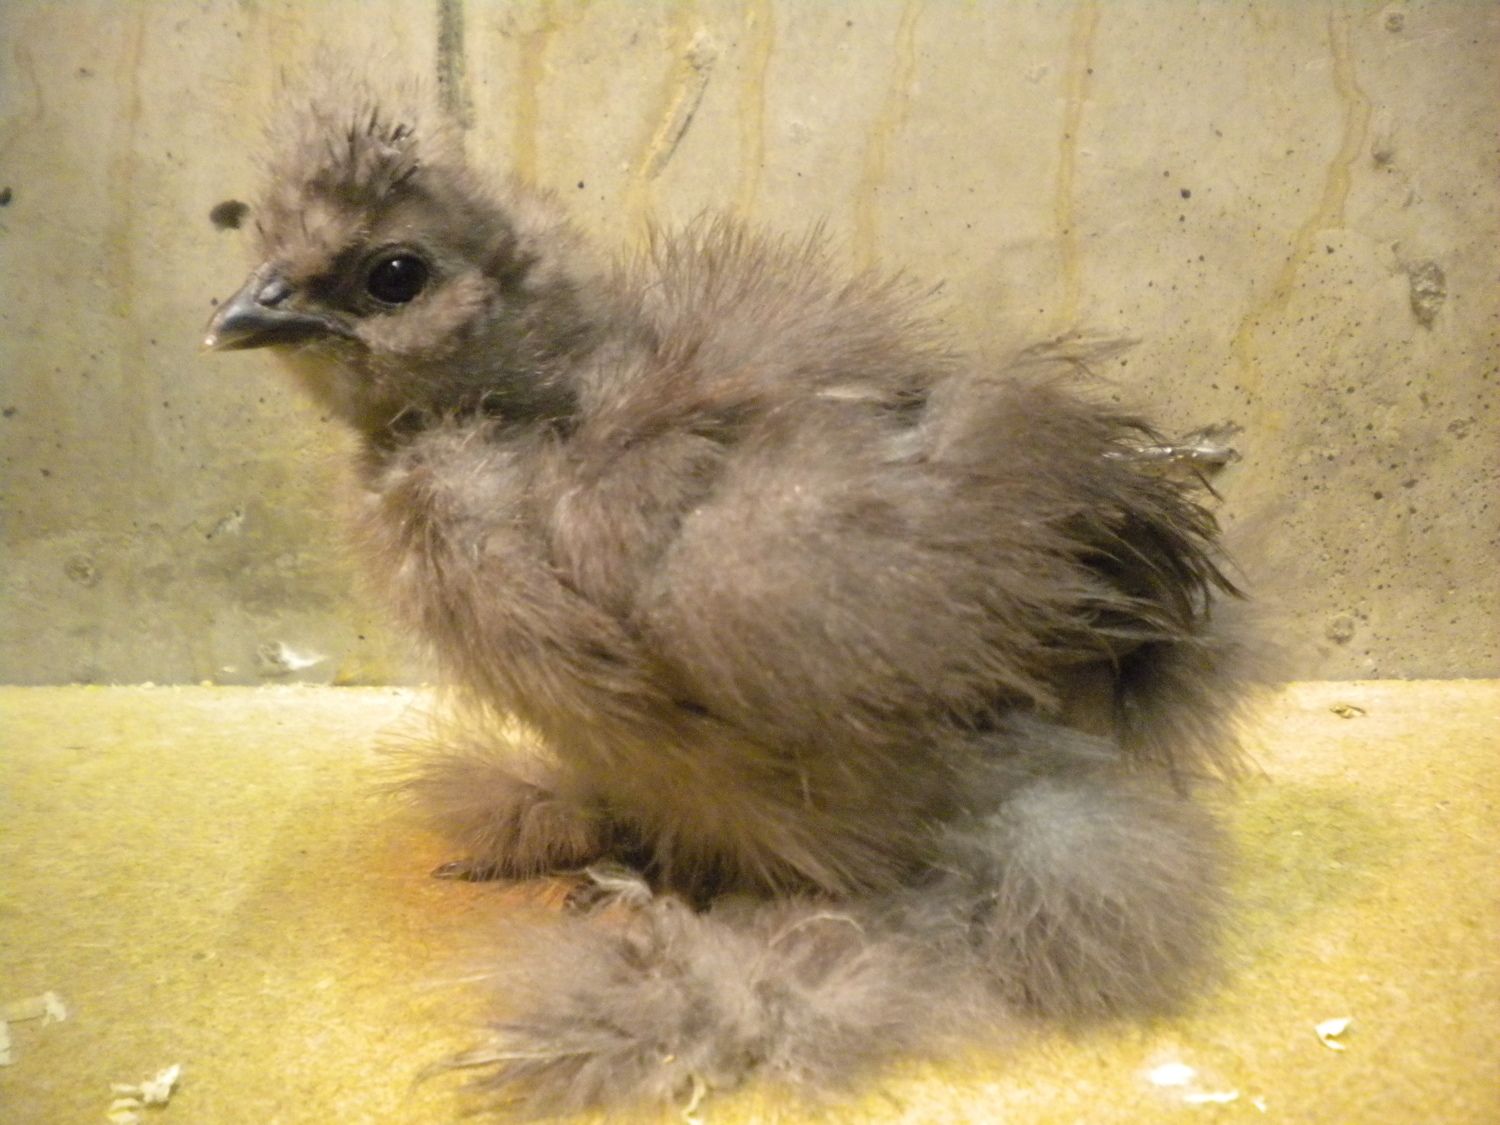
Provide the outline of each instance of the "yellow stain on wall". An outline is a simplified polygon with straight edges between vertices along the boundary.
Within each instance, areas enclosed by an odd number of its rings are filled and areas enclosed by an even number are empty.
[[[703,99],[718,56],[718,48],[700,22],[696,3],[685,3],[676,9],[669,30],[669,56],[671,60],[654,112],[646,117],[656,123],[631,166],[625,194],[625,211],[635,226],[647,223],[654,204],[654,183],[674,154]]]
[[[1064,110],[1053,211],[1060,248],[1059,298],[1054,317],[1054,332],[1062,333],[1076,327],[1082,288],[1081,259],[1075,202],[1076,165],[1080,131],[1090,83],[1093,45],[1101,13],[1096,3],[1085,3],[1075,11],[1070,31],[1064,87]]]
[[[545,78],[545,60],[552,37],[561,25],[554,0],[540,0],[533,9],[536,21],[518,36],[518,67],[510,158],[512,173],[527,183],[538,182],[539,168],[540,90]]]
[[[1267,411],[1260,392],[1264,375],[1258,356],[1257,333],[1284,312],[1291,299],[1299,270],[1313,251],[1318,231],[1342,226],[1353,166],[1366,144],[1372,113],[1371,101],[1358,83],[1350,48],[1350,23],[1356,13],[1336,10],[1329,15],[1329,40],[1334,88],[1345,109],[1340,147],[1329,165],[1318,205],[1294,233],[1288,255],[1267,297],[1243,317],[1231,344],[1243,387],[1258,411],[1257,421],[1274,429],[1280,426],[1280,417]]]
[[[887,172],[890,142],[906,122],[916,68],[915,30],[922,9],[919,0],[908,0],[903,7],[895,38],[892,79],[879,114],[869,130],[864,165],[857,185],[853,203],[855,253],[862,268],[872,268],[879,261],[879,191]]]
[[[112,393],[119,395],[119,417],[123,419],[118,450],[146,484],[147,493],[162,490],[161,453],[166,443],[157,428],[162,416],[154,411],[130,408],[129,400],[138,393],[141,382],[135,371],[147,365],[146,331],[136,305],[140,288],[136,256],[141,247],[140,230],[147,209],[149,173],[142,157],[143,84],[150,41],[148,33],[149,10],[144,6],[120,11],[118,28],[121,38],[115,71],[111,80],[116,108],[110,140],[108,216],[102,260],[110,282],[103,288],[115,328],[112,351],[116,377],[110,381]]]
[[[760,191],[765,156],[766,80],[775,37],[774,13],[770,0],[747,0],[744,21],[746,56],[739,111],[740,133],[740,173],[733,207],[737,216],[745,220],[752,214]]]

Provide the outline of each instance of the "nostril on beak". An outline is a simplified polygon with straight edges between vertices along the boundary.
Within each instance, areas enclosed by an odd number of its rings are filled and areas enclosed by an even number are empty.
[[[295,286],[266,267],[251,276],[240,290],[218,308],[207,328],[204,345],[207,350],[224,351],[299,343],[330,336],[352,336],[350,328],[335,315],[313,309],[298,308],[298,292]]]
[[[256,294],[257,303],[266,307],[275,307],[284,301],[292,292],[292,288],[288,282],[279,277],[272,277]]]

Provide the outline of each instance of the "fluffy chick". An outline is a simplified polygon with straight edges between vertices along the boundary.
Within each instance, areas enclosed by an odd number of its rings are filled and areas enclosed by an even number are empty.
[[[510,1010],[493,1045],[463,1060],[491,1067],[491,1083],[539,1113],[734,1085],[756,1071],[819,1091],[962,1026],[1040,1013],[1072,1017],[1161,1009],[1203,977],[1220,908],[1223,846],[1213,819],[1185,795],[1187,779],[1233,770],[1234,650],[1210,610],[1227,591],[1212,519],[1190,482],[1157,471],[1143,421],[1087,395],[1079,374],[1106,346],[1064,341],[985,366],[955,350],[905,283],[838,270],[818,238],[776,239],[713,218],[653,240],[624,265],[600,266],[544,197],[477,179],[448,130],[358,96],[311,106],[280,126],[256,218],[261,264],[209,324],[208,348],[276,347],[314,396],[358,434],[359,528],[372,571],[451,676],[485,711],[522,719],[546,752],[516,760],[480,732],[428,755],[411,789],[465,853],[464,871],[518,877],[615,858],[634,864],[653,886],[623,924],[573,917],[503,962]]]

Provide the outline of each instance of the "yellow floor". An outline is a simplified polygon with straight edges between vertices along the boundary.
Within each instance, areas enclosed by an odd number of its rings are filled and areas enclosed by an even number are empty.
[[[69,1007],[65,1022],[12,1022],[12,1065],[0,1068],[0,1122],[104,1122],[113,1082],[138,1082],[173,1062],[184,1068],[176,1096],[146,1119],[164,1125],[452,1121],[464,1104],[451,1077],[412,1084],[422,1066],[469,1043],[475,1011],[452,981],[471,971],[463,954],[490,917],[513,906],[518,892],[428,879],[444,851],[372,795],[377,742],[421,697],[395,689],[0,689],[0,1006],[55,990]],[[752,1094],[709,1104],[705,1121],[984,1122],[1500,1122],[1500,681],[1292,685],[1268,704],[1256,738],[1266,775],[1234,801],[1244,869],[1230,983],[1183,1017],[1149,1027],[1128,1025],[989,1051],[944,1067],[909,1066],[861,1101],[812,1114]],[[1147,1070],[1174,1060],[1199,1071],[1190,1093],[1239,1093],[1231,1104],[1194,1104],[1147,1081]],[[1354,1018],[1339,1052],[1321,1044],[1314,1025],[1340,1015]]]

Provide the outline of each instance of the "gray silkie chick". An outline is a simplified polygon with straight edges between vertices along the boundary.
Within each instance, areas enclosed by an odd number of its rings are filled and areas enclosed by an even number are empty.
[[[521,759],[478,735],[424,757],[410,790],[463,853],[462,871],[506,878],[624,863],[642,879],[611,911],[569,914],[495,958],[508,990],[492,1044],[461,1060],[522,1113],[689,1099],[759,1075],[815,1095],[842,1087],[893,1056],[1043,1016],[1069,1020],[1161,1011],[1206,979],[1221,913],[1225,842],[1189,783],[1235,770],[1236,644],[1212,609],[1230,585],[1197,481],[1159,471],[1145,423],[1089,395],[1081,376],[1091,349],[1067,341],[983,366],[954,349],[905,283],[838,270],[818,239],[780,240],[712,219],[663,235],[623,265],[600,265],[544,197],[471,174],[449,129],[360,92],[313,104],[274,130],[268,182],[255,213],[261,264],[209,324],[208,348],[275,347],[312,395],[358,435],[356,525],[373,575],[479,712],[519,717],[540,747]]]

